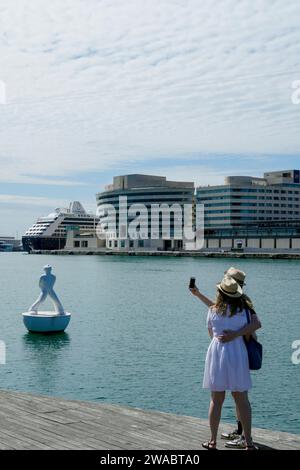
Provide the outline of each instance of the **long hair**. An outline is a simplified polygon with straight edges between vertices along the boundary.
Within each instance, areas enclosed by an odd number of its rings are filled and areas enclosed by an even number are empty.
[[[218,290],[215,304],[213,306],[217,313],[222,315],[226,315],[229,308],[230,315],[228,316],[233,316],[244,309],[247,308],[246,300],[243,294],[240,298],[233,298],[228,296],[222,292]]]

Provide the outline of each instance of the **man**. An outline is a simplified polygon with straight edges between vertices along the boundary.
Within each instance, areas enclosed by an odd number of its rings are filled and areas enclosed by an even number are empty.
[[[233,432],[229,433],[222,433],[220,438],[229,440],[225,444],[226,447],[235,448],[245,448],[245,440],[243,434],[243,430],[241,421],[240,421],[238,409],[236,409],[237,421],[237,428]],[[242,271],[234,267],[230,267],[224,274],[231,277],[242,287],[245,285],[246,274]],[[214,303],[213,301],[200,292],[196,286],[190,289],[191,293],[202,301],[206,306],[210,308]],[[244,298],[248,306],[252,321],[255,321],[259,323],[259,327],[262,327],[258,319],[251,300],[245,293]]]

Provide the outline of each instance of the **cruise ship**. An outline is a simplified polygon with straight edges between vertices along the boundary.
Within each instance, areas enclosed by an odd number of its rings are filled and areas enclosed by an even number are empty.
[[[40,217],[33,226],[28,229],[22,238],[23,249],[29,252],[33,250],[57,250],[62,249],[65,247],[68,230],[86,229],[91,231],[95,229],[99,219],[97,217],[86,212],[82,205],[78,200],[70,203],[69,208],[58,208],[52,213],[45,217]]]

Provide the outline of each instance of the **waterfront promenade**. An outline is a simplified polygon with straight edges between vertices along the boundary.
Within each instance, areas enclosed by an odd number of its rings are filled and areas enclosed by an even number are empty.
[[[0,390],[0,449],[32,449],[41,450],[54,449],[65,450],[84,449],[111,450],[115,449],[126,450],[146,449],[159,450],[201,450],[201,443],[209,437],[208,421],[198,418],[144,410],[111,404],[68,400],[53,397],[33,395],[11,391]],[[300,449],[300,436],[287,433],[266,430],[255,428],[253,432],[254,439],[261,449],[282,449],[293,450]],[[220,430],[228,430],[233,428],[223,423]],[[225,449],[223,441],[219,440],[218,449]]]
[[[160,257],[164,256],[171,257],[188,257],[211,258],[225,258],[248,259],[300,259],[300,251],[296,252],[289,251],[283,252],[265,252],[261,251],[251,252],[225,251],[227,252],[219,251],[140,251],[116,251],[104,249],[93,250],[87,249],[70,250],[64,249],[62,250],[33,250],[27,254],[50,255],[59,255],[63,256],[72,255],[90,255],[113,256],[156,256]]]

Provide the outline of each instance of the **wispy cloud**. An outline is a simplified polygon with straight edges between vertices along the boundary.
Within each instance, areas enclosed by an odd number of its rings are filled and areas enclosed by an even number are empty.
[[[9,171],[9,167],[1,171],[0,176],[0,182],[11,183],[19,183],[33,185],[58,186],[68,187],[77,186],[82,186],[87,184],[86,182],[80,181],[71,180],[46,177],[44,177],[41,175],[37,175],[33,176],[20,174]]]
[[[277,2],[272,0],[241,2],[236,0],[175,2],[166,0],[137,0],[105,2],[72,0],[45,2],[33,0],[29,9],[26,1],[15,2],[3,0],[1,9],[2,29],[5,33],[1,48],[0,69],[8,89],[8,105],[0,109],[0,135],[2,152],[10,158],[8,169],[23,178],[29,165],[32,173],[38,175],[46,169],[50,175],[65,175],[74,171],[104,170],[129,159],[142,162],[150,153],[155,157],[168,154],[171,158],[189,151],[266,152],[294,152],[299,149],[299,109],[290,103],[290,82],[300,71],[297,65],[300,49],[300,35],[297,23],[300,11],[300,5],[294,1]],[[97,141],[96,145],[89,145],[89,141]]]
[[[47,208],[64,207],[66,203],[65,199],[60,199],[41,197],[25,196],[6,194],[0,194],[0,204],[16,204],[19,206],[30,206],[28,207],[37,206]]]
[[[293,0],[244,0],[191,0],[187,1],[165,0],[88,0],[53,0],[49,2],[18,0],[2,0],[0,8],[0,79],[6,83],[8,104],[0,106],[0,182],[68,186],[88,181],[86,174],[119,173],[124,167],[147,168],[151,173],[151,161],[155,170],[158,159],[168,159],[173,167],[183,166],[177,162],[193,154],[199,156],[195,171],[206,165],[200,155],[233,153],[249,167],[249,154],[260,155],[260,166],[264,165],[266,154],[295,154],[300,151],[300,107],[291,104],[291,82],[300,78],[300,32],[298,22],[300,15],[300,3]],[[222,161],[215,159],[208,171],[217,176]]]

